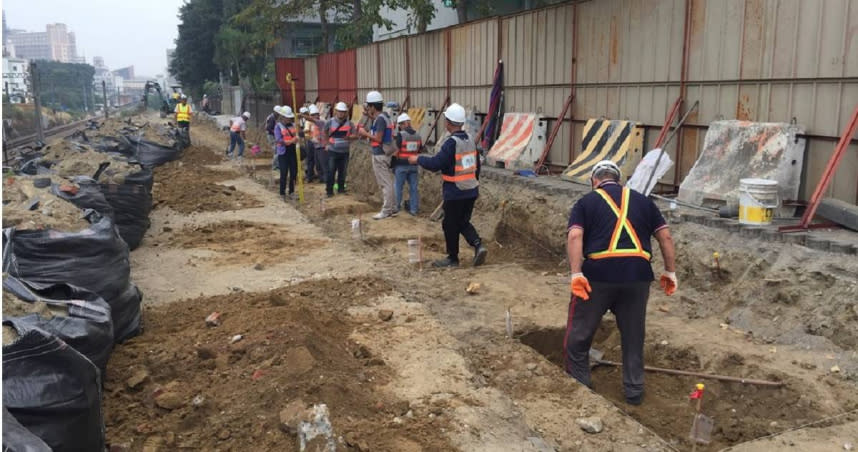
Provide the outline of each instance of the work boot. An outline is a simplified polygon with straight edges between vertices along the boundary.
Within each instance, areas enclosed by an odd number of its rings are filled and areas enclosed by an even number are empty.
[[[638,406],[642,404],[644,397],[644,393],[640,393],[639,395],[632,397],[626,397],[626,403],[630,405]]]
[[[487,256],[488,250],[479,242],[475,247],[475,254],[473,260],[473,266],[476,267],[482,265],[485,261]]]
[[[449,256],[443,259],[434,261],[432,265],[437,268],[459,267],[459,263],[458,260],[453,260]]]

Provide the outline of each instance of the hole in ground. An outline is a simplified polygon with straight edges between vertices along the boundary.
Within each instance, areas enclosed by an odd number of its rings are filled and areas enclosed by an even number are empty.
[[[694,349],[688,348],[647,344],[645,348],[645,363],[649,366],[764,379],[786,381],[787,385],[780,388],[773,388],[649,372],[645,374],[646,395],[642,406],[632,406],[625,403],[622,387],[622,367],[598,366],[592,369],[592,382],[594,390],[617,405],[635,419],[677,447],[690,449],[692,444],[688,437],[695,409],[688,396],[698,382],[706,383],[706,394],[703,404],[703,413],[715,419],[715,426],[709,446],[697,446],[700,451],[713,451],[791,428],[825,417],[820,407],[820,402],[795,390],[786,375],[765,371],[735,352],[725,356],[713,369],[701,370],[700,360]],[[565,336],[565,328],[532,330],[518,336],[519,340],[562,368],[564,359],[563,340]],[[621,362],[620,338],[613,319],[604,319],[594,338],[593,347],[604,352],[606,360]]]

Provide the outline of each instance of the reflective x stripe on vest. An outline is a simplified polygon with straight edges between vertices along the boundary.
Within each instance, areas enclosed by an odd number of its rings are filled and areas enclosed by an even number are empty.
[[[476,176],[478,155],[475,144],[469,139],[462,139],[455,136],[450,136],[456,142],[455,167],[454,175],[451,176],[442,174],[442,180],[456,183],[457,188],[461,190],[467,190],[475,188],[479,185]]]
[[[382,147],[384,143],[388,143],[392,140],[394,131],[394,124],[392,120],[388,117],[386,113],[382,112],[380,116],[384,117],[387,125],[385,130],[382,135],[382,142],[378,143],[371,139],[371,147],[375,148]],[[374,135],[377,131],[375,128],[375,124],[374,121],[370,131]]]
[[[344,139],[349,137],[351,133],[351,122],[347,121],[338,127],[334,127],[334,123],[332,123],[328,134],[329,136],[329,143],[334,144],[336,139]]]
[[[597,189],[596,191],[606,202],[617,217],[617,221],[609,243],[609,247],[607,250],[589,254],[588,259],[598,259],[620,257],[639,257],[649,261],[652,255],[643,249],[641,242],[634,228],[628,220],[630,189],[625,187],[622,189],[621,206],[618,207],[612,198],[607,193],[604,189]],[[634,248],[619,248],[619,242],[622,231],[625,231],[633,243]]]
[[[401,144],[397,156],[401,158],[405,158],[417,155],[422,147],[422,140],[418,133],[411,133],[406,130],[400,130]]]
[[[186,122],[190,122],[190,108],[191,108],[189,104],[183,105],[178,103],[177,108],[177,121]]]

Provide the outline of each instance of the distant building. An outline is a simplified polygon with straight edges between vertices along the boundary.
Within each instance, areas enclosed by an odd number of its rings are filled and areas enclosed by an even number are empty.
[[[121,77],[126,80],[135,79],[134,70],[134,65],[114,70],[113,74]]]
[[[103,58],[99,56],[93,57],[94,75],[93,80],[94,92],[99,94],[102,93],[102,83],[103,81],[108,100],[108,105],[116,105],[118,101],[117,96],[118,94],[116,88],[116,77],[105,64]]]
[[[10,57],[3,57],[2,62],[3,80],[2,89],[3,95],[8,95],[11,103],[26,103],[30,96],[27,82],[29,69],[29,63],[26,59]]]
[[[281,36],[274,48],[274,56],[280,58],[290,58],[307,57],[336,50],[335,32],[345,20],[332,13],[328,18],[329,41],[327,50],[322,48],[323,38],[321,23],[317,14],[298,17],[284,24],[285,33]]]
[[[77,55],[76,38],[73,32],[69,32],[66,25],[61,23],[46,25],[46,32],[22,32],[15,30],[7,30],[8,34],[3,36],[14,49],[14,54],[19,58],[42,60],[50,60],[68,63],[73,63],[82,61]]]

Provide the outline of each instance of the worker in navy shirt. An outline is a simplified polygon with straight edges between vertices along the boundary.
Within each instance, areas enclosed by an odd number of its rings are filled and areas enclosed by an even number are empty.
[[[644,395],[644,363],[643,358],[646,309],[650,285],[654,278],[650,262],[652,251],[650,237],[654,235],[663,256],[665,271],[660,280],[661,285],[667,295],[672,295],[677,289],[675,270],[675,250],[667,224],[655,204],[646,196],[620,185],[621,171],[613,161],[607,160],[596,163],[591,174],[591,181],[594,191],[584,196],[573,206],[569,219],[567,245],[572,278],[565,344],[565,371],[584,385],[591,386],[589,352],[593,338],[603,316],[609,308],[614,314],[621,337],[623,383],[627,404],[640,405]]]
[[[465,109],[454,102],[444,112],[446,128],[451,135],[434,156],[409,156],[408,161],[411,165],[416,164],[430,171],[438,171],[442,172],[444,218],[442,223],[446,244],[447,258],[433,262],[434,267],[457,267],[459,263],[459,234],[463,235],[469,245],[475,248],[473,265],[478,266],[484,264],[488,250],[483,246],[478,233],[470,221],[472,215],[474,204],[478,196],[480,162],[475,144],[462,129],[465,121]]]

